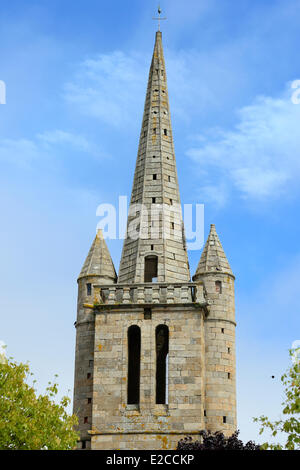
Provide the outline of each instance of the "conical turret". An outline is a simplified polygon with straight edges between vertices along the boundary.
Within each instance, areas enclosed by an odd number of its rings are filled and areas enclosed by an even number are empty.
[[[206,429],[213,431],[223,430],[228,436],[236,427],[236,395],[235,372],[235,322],[234,277],[214,225],[211,225],[210,232],[193,279],[196,283],[203,282],[205,290],[206,299],[209,303],[208,314],[205,320],[205,414]]]
[[[155,278],[160,282],[182,282],[190,280],[189,268],[184,233],[172,132],[167,85],[166,71],[162,45],[162,33],[157,31],[149,77],[137,159],[130,205],[126,237],[124,243],[120,266],[118,283],[131,283],[150,282]]]
[[[198,276],[208,273],[221,273],[233,275],[232,271],[215,228],[215,224],[211,224],[210,232],[199,262],[195,275],[193,276],[193,280],[197,280]]]
[[[81,271],[78,279],[89,276],[99,276],[99,281],[104,282],[116,282],[117,277],[115,269],[107,246],[102,233],[101,229],[99,229],[90,249],[87,257]]]

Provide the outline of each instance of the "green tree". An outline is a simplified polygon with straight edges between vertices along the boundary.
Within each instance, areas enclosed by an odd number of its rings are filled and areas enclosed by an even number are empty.
[[[290,350],[290,354],[293,364],[286,373],[282,375],[281,380],[284,386],[285,398],[284,402],[282,404],[283,408],[282,412],[284,417],[279,420],[272,422],[265,415],[258,418],[254,418],[254,421],[260,423],[260,434],[269,429],[274,437],[279,433],[286,433],[286,442],[284,446],[279,444],[265,443],[261,446],[262,449],[283,450],[300,450],[300,422],[299,418],[300,408],[300,363],[299,358],[300,352],[300,348]]]
[[[66,409],[70,402],[70,398],[64,397],[56,404],[54,400],[58,392],[58,384],[49,382],[45,395],[37,395],[35,388],[27,383],[32,374],[27,364],[17,363],[10,359],[6,359],[2,357],[0,363],[0,449],[21,450],[66,450],[75,448],[78,437],[78,433],[73,429],[77,422],[75,415],[71,416],[67,413]]]

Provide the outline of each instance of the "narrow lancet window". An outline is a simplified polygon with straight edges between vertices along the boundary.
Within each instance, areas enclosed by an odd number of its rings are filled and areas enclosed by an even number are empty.
[[[141,340],[141,334],[140,329],[137,325],[132,325],[128,330],[128,391],[127,404],[133,404],[138,405],[140,401],[140,362]]]
[[[169,331],[167,325],[159,325],[156,329],[156,404],[168,404],[168,364],[169,342]]]

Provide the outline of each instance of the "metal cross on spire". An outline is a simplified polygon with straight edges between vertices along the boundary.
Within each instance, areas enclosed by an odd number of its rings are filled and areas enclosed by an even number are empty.
[[[158,22],[158,31],[160,31],[160,22],[161,20],[165,20],[168,18],[164,17],[162,19],[161,14],[162,11],[159,5],[158,8],[158,16],[159,14],[158,18],[154,17],[151,19],[159,21]]]

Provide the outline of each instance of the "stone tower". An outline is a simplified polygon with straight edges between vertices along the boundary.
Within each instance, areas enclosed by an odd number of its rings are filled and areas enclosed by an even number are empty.
[[[80,448],[105,449],[175,449],[179,439],[191,434],[196,439],[201,429],[220,430],[230,435],[236,428],[234,277],[213,224],[192,283],[190,276],[181,209],[169,105],[166,74],[161,34],[157,31],[149,77],[127,226],[118,278],[101,231],[96,236],[78,280],[78,303],[74,398],[74,412],[79,416]]]

